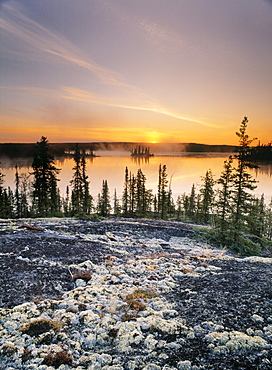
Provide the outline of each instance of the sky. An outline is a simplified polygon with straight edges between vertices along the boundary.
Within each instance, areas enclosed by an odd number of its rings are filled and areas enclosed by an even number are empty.
[[[0,0],[0,142],[35,142],[45,135],[50,142],[130,141],[135,142],[193,142],[209,144],[227,144],[236,145],[238,141],[236,134],[245,115],[249,120],[247,133],[252,137],[257,137],[262,144],[272,141],[272,1],[266,0],[48,0]]]

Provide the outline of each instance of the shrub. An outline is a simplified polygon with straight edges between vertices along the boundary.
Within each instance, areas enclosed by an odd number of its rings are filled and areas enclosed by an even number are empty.
[[[262,248],[261,245],[250,240],[250,239],[240,237],[236,245],[234,245],[234,248],[242,255],[252,256],[256,255],[255,256],[261,255],[260,254]]]
[[[126,295],[126,296],[125,300],[128,301],[140,298],[147,300],[145,299],[150,299],[158,296],[158,294],[151,290],[140,289],[136,289],[133,293]]]
[[[138,299],[132,299],[130,300],[126,300],[127,304],[129,305],[131,309],[134,309],[136,311],[140,311],[145,309],[146,307],[147,306]]]
[[[46,319],[36,319],[36,320],[29,322],[19,329],[19,331],[29,335],[32,336],[37,336],[41,334],[45,333],[51,330],[55,331],[55,332],[59,331],[62,325],[59,321],[54,321]]]
[[[130,308],[135,310],[136,311],[140,311],[145,309],[146,307],[144,303],[139,299],[141,299],[145,300],[153,298],[158,296],[154,291],[150,290],[140,289],[136,289],[135,291],[130,294],[126,295],[125,299]]]
[[[60,351],[54,354],[49,354],[46,356],[45,356],[43,361],[42,364],[49,366],[53,366],[56,368],[57,368],[63,364],[72,365],[72,357],[68,355],[68,353],[64,351]]]

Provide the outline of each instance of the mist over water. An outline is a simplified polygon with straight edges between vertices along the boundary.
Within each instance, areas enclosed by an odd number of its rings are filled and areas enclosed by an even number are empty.
[[[103,179],[108,181],[111,197],[114,193],[115,188],[120,199],[123,191],[125,167],[135,175],[140,167],[147,179],[146,185],[148,189],[152,189],[154,194],[157,192],[158,178],[158,169],[160,164],[167,166],[168,180],[171,180],[171,187],[173,194],[175,200],[178,194],[190,193],[193,182],[198,190],[201,183],[201,177],[204,176],[208,168],[212,170],[215,179],[218,179],[223,169],[224,160],[228,158],[231,153],[197,153],[187,152],[183,153],[171,152],[156,152],[154,157],[146,158],[133,158],[128,151],[110,151],[101,150],[94,153],[98,156],[96,158],[87,157],[87,173],[89,177],[91,194],[96,198],[101,189]],[[1,166],[1,170],[4,175],[4,186],[14,189],[15,185],[15,167],[17,163],[19,174],[25,173],[29,174],[32,170],[32,158],[18,158],[10,159],[4,157],[0,158]],[[272,195],[272,163],[268,164],[262,164],[259,169],[250,171],[257,181],[257,188],[254,193],[260,197],[264,192],[267,203],[271,199]],[[73,158],[59,158],[55,157],[55,163],[57,168],[61,169],[58,177],[60,180],[58,184],[62,195],[64,195],[66,190],[67,185],[69,185],[73,175],[74,162]]]

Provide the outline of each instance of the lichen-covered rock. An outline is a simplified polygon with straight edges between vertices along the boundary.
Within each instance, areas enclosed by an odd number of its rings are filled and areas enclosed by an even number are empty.
[[[116,327],[117,332],[116,339],[116,346],[118,350],[118,351],[126,353],[133,351],[131,346],[139,346],[141,342],[144,338],[141,328],[138,322],[120,322]]]
[[[152,363],[150,363],[146,365],[143,369],[144,370],[161,370],[160,366],[157,366],[159,365]]]
[[[236,332],[227,332],[225,331],[221,333],[215,332],[210,333],[205,336],[205,340],[211,345],[209,346],[214,354],[231,353],[237,353],[241,352],[245,353],[251,351],[263,350],[270,347],[266,340],[258,336],[249,336],[245,333],[234,331]]]
[[[80,240],[85,240],[85,244],[77,245],[77,252],[81,254],[81,248],[86,248],[88,258],[94,258],[106,247],[108,252],[96,263],[89,261],[64,265],[62,261],[51,261],[46,257],[36,259],[39,268],[53,266],[63,267],[70,282],[71,278],[69,271],[91,271],[92,278],[87,282],[82,279],[71,282],[72,286],[57,299],[40,299],[8,309],[0,309],[0,362],[3,369],[22,370],[55,370],[49,363],[58,360],[57,353],[62,353],[64,362],[57,369],[68,370],[74,368],[81,370],[193,370],[231,368],[231,361],[235,358],[235,367],[270,369],[272,362],[272,321],[269,291],[272,275],[267,261],[222,257],[225,252],[209,249],[206,245],[181,237],[168,237],[166,227],[157,235],[151,230],[151,238],[148,233],[140,238],[136,227],[129,235],[125,227],[117,236],[114,230],[107,234],[107,223],[105,228],[92,234],[91,229],[93,224],[86,222],[88,236],[80,231],[81,238],[71,241],[72,248]],[[258,289],[252,290],[254,267],[256,279],[261,276]],[[240,276],[243,284],[238,293],[236,281]],[[95,242],[102,243],[90,253],[91,248]],[[81,225],[81,221],[71,220],[71,225]],[[254,301],[251,307],[246,304],[253,297]],[[238,326],[238,330],[231,328],[233,321]],[[216,293],[223,291],[217,300]],[[35,260],[29,257],[29,264]],[[65,282],[59,281],[63,287]],[[180,227],[178,222],[176,230]],[[262,294],[266,297],[264,302]]]
[[[177,364],[177,369],[180,370],[191,370],[192,368],[191,361],[187,360],[183,360],[185,361],[179,361]]]

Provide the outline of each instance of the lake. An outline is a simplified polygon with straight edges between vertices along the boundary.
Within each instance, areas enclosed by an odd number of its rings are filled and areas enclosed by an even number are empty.
[[[186,153],[178,154],[176,153],[158,154],[148,159],[130,157],[127,152],[98,151],[96,158],[87,158],[87,173],[89,177],[91,194],[95,197],[101,190],[102,181],[107,179],[110,190],[111,197],[113,195],[115,187],[119,198],[122,196],[125,169],[126,165],[135,176],[139,167],[148,179],[146,185],[148,189],[152,189],[153,193],[157,192],[158,176],[158,169],[160,164],[167,166],[168,179],[171,180],[171,186],[175,200],[178,194],[190,193],[193,182],[198,188],[201,183],[201,177],[204,176],[207,170],[211,168],[216,180],[219,176],[223,169],[224,160],[228,158],[229,155],[225,153]],[[14,159],[0,158],[1,166],[1,170],[4,175],[4,187],[10,186],[14,190],[15,170],[16,163],[19,169],[19,174],[31,172],[31,167],[32,159],[20,158]],[[262,164],[258,170],[252,170],[251,173],[258,182],[258,186],[254,193],[258,196],[264,193],[267,202],[272,198],[272,163],[268,164]],[[55,162],[57,167],[61,169],[59,176],[59,187],[62,195],[64,195],[66,187],[72,178],[74,162],[73,158],[56,158]]]

